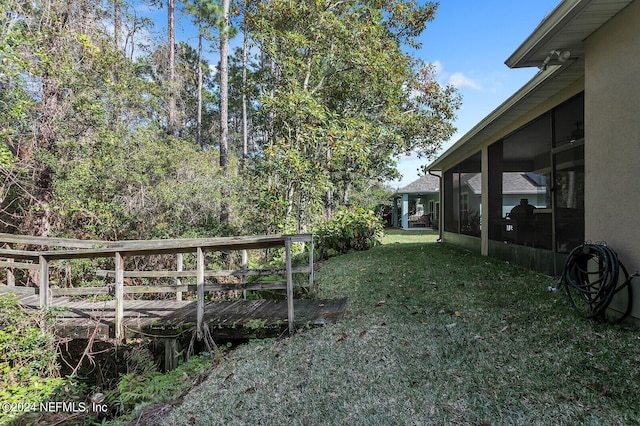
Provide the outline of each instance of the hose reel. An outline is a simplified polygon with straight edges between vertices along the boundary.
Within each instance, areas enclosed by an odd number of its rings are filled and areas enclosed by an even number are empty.
[[[631,313],[633,295],[630,283],[633,278],[639,275],[637,270],[631,277],[613,249],[603,243],[590,244],[586,243],[573,249],[567,258],[562,275],[555,290],[559,290],[564,285],[567,295],[572,306],[580,316],[591,319],[604,317],[605,312],[615,295],[626,288],[627,294],[627,306],[622,316],[616,320],[621,321]]]

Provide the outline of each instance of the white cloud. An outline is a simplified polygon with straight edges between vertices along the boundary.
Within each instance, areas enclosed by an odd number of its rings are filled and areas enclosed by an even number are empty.
[[[476,81],[461,72],[449,73],[451,72],[446,71],[444,65],[438,60],[432,62],[436,78],[441,84],[450,84],[459,89],[462,88],[469,88],[475,90],[482,90],[482,86]]]
[[[456,72],[449,77],[449,83],[459,89],[465,87],[470,88],[476,90],[481,90],[481,86],[477,82],[460,72]]]
[[[436,77],[442,77],[442,75],[444,72],[444,68],[441,62],[437,60],[431,63],[433,65]]]

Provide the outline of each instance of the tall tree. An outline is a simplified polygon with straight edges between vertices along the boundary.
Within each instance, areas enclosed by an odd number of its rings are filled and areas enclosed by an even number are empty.
[[[247,78],[248,56],[248,49],[249,51],[248,41],[249,37],[246,13],[243,13],[243,20],[242,27],[243,35],[242,58],[241,90],[242,92],[241,98],[242,106],[242,161],[241,165],[244,170],[248,156],[248,125],[247,102]],[[246,12],[247,6],[247,0],[244,0],[244,9]]]
[[[116,50],[122,49],[122,28],[123,30],[122,21],[122,0],[113,0],[113,5],[114,27],[114,45]]]
[[[222,0],[222,17],[220,29],[220,68],[219,72],[220,76],[220,159],[219,164],[224,174],[227,174],[228,168],[228,131],[229,127],[228,118],[228,80],[229,74],[228,59],[228,55],[230,23],[229,18],[230,0]],[[221,192],[222,204],[220,219],[221,223],[227,223],[229,218],[229,205],[227,201],[229,193],[224,187]]]
[[[198,47],[197,51],[198,73],[198,78],[197,97],[198,95],[196,141],[199,146],[203,146],[202,137],[202,119],[203,97],[203,70],[202,66],[203,58],[203,40],[212,40],[213,36],[210,30],[211,27],[220,27],[221,17],[222,14],[219,5],[212,0],[196,0],[192,3],[186,3],[185,8],[193,17],[198,28]]]
[[[229,101],[228,96],[228,88],[229,68],[228,64],[229,48],[229,20],[230,0],[222,0],[222,16],[220,28],[220,68],[219,72],[220,76],[220,167],[226,172],[228,161],[228,105]]]
[[[178,127],[177,108],[176,104],[177,90],[175,67],[175,8],[176,0],[167,0],[167,11],[168,17],[167,21],[168,31],[167,56],[167,64],[169,72],[168,93],[167,130],[167,134],[174,135]]]
[[[348,204],[350,189],[389,177],[395,172],[392,156],[415,149],[428,153],[433,152],[453,131],[452,122],[459,100],[453,88],[440,86],[435,79],[432,68],[413,59],[405,50],[406,46],[416,46],[415,39],[434,16],[436,4],[397,0],[341,2],[323,1],[281,2],[272,0],[259,2],[249,19],[253,37],[259,44],[273,70],[259,101],[266,123],[274,131],[263,146],[262,166],[267,176],[265,191],[278,195],[283,226],[303,231],[310,217],[337,200]],[[333,197],[333,191],[340,191],[341,197]]]

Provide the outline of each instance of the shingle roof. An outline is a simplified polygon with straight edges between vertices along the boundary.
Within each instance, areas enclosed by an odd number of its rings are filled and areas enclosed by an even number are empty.
[[[504,172],[503,177],[502,190],[503,194],[534,194],[539,192],[540,188],[544,187],[543,183],[538,183],[525,172]],[[478,172],[473,174],[468,174],[462,178],[464,184],[465,184],[476,194],[480,194],[482,189],[481,184],[481,176]]]
[[[416,180],[405,186],[399,189],[398,189],[397,193],[420,193],[435,192],[439,191],[439,187],[440,181],[439,177],[427,174],[420,177]]]
[[[503,173],[503,194],[514,194],[537,193],[541,187],[545,185],[539,185],[525,173],[513,172]]]
[[[466,185],[470,188],[474,194],[480,194],[482,190],[482,181],[480,173],[475,173],[471,174],[466,174],[466,176],[462,178],[462,182],[467,184]]]

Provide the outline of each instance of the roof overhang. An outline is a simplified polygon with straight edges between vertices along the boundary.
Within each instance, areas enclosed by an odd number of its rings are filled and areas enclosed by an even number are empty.
[[[439,190],[434,190],[406,191],[399,190],[393,195],[401,195],[405,194],[410,195],[424,195],[435,194],[439,193]]]
[[[534,189],[532,190],[507,190],[503,190],[503,194],[509,195],[526,194],[535,195],[539,195],[540,193],[538,190]]]
[[[426,168],[432,170],[442,170],[450,166],[453,161],[462,161],[475,153],[486,140],[495,137],[496,140],[504,135],[504,129],[528,112],[580,79],[584,77],[584,41],[604,24],[634,0],[563,0],[553,11],[549,13],[532,33],[505,62],[510,68],[539,67],[540,71],[526,84],[480,122],[437,159]],[[571,54],[568,60],[560,62],[557,55],[551,55],[552,51],[564,52],[568,50]]]
[[[532,33],[504,63],[511,68],[534,67],[540,67],[546,64],[559,64],[558,55],[550,55],[552,51],[569,51],[572,58],[580,58],[584,56],[584,41],[594,32],[634,0],[564,0],[553,11],[549,13]]]
[[[559,92],[582,78],[584,74],[584,62],[580,59],[560,66],[556,65],[550,66],[536,74],[530,81],[493,111],[426,168],[430,170],[442,170],[451,166],[452,162],[460,162],[477,152],[484,143],[488,140],[496,141],[502,137],[506,136],[505,129],[525,114],[547,101]]]

